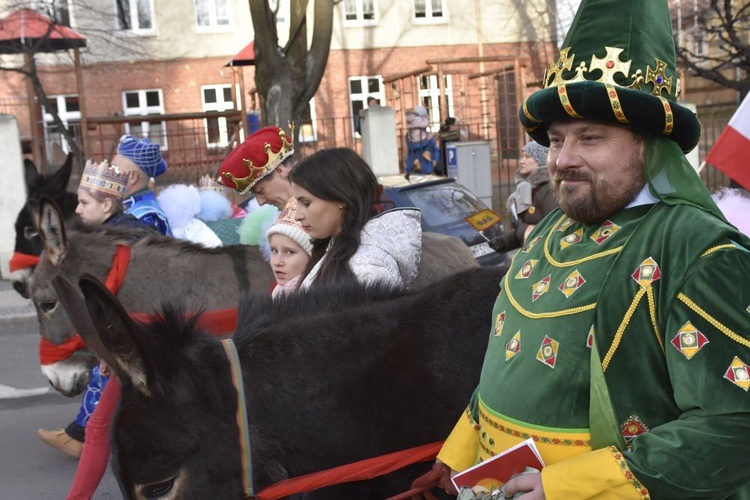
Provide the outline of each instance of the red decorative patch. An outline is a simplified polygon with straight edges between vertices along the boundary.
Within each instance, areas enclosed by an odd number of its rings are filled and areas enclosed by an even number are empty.
[[[520,330],[519,330],[505,346],[505,353],[506,361],[510,359],[515,356],[519,351],[520,353],[521,347]]]
[[[577,270],[573,270],[558,288],[564,295],[568,298],[580,288],[586,281]]]
[[[532,272],[535,265],[537,264],[538,260],[532,259],[525,262],[521,268],[515,276],[515,279],[525,279],[529,278],[529,277]]]
[[[627,445],[630,445],[630,443],[635,437],[648,431],[648,427],[644,424],[638,416],[633,415],[628,418],[621,426],[620,430],[622,435],[625,440]]]
[[[740,357],[735,356],[732,362],[723,377],[728,380],[745,391],[747,392],[750,387],[750,367],[739,358]]]
[[[527,244],[522,251],[524,253],[528,253],[541,239],[540,235],[534,238],[529,242]]]
[[[590,238],[600,245],[621,228],[619,225],[615,224],[608,220],[607,219],[600,227]]]
[[[533,285],[532,296],[532,301],[535,301],[549,290],[550,276],[551,275],[547,275],[547,276],[538,282]]]
[[[660,269],[656,261],[651,256],[643,261],[631,276],[637,282],[643,287],[647,287],[654,282],[660,280]]]
[[[496,320],[494,332],[494,335],[497,336],[501,335],[506,317],[506,312],[504,311],[497,315]]]
[[[705,335],[694,327],[690,321],[688,321],[680,328],[675,336],[670,340],[671,344],[689,360],[709,342]]]
[[[567,235],[561,239],[560,244],[561,249],[564,249],[581,241],[583,237],[583,230],[584,229],[580,228],[574,232]]]
[[[559,345],[559,343],[548,336],[545,336],[544,340],[541,345],[536,355],[536,359],[548,366],[554,369],[556,362]]]

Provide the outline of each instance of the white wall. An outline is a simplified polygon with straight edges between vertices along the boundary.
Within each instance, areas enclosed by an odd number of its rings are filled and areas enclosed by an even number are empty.
[[[17,216],[26,201],[26,192],[23,169],[23,164],[18,127],[15,117],[11,115],[0,114],[0,144],[4,144],[0,151],[0,163],[3,167],[3,181],[0,185],[0,275],[6,279],[9,274],[8,263],[12,255],[15,242],[15,233],[14,224]]]

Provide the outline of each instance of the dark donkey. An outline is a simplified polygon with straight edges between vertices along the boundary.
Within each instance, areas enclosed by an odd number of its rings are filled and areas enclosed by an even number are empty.
[[[10,262],[10,276],[14,289],[25,298],[29,298],[27,282],[43,249],[43,241],[38,235],[33,214],[25,204],[17,216],[15,223],[15,239],[14,254]],[[33,162],[27,159],[24,162],[24,171],[27,194],[27,202],[31,200],[38,201],[43,197],[47,197],[55,201],[60,208],[63,216],[67,218],[74,215],[77,204],[77,195],[66,190],[71,175],[74,155],[72,153],[67,156],[65,163],[51,175],[45,176],[40,174]]]
[[[281,480],[445,439],[477,383],[491,323],[491,310],[504,269],[497,267],[468,270],[416,291],[398,292],[369,287],[323,288],[273,301],[267,297],[249,296],[242,299],[234,341],[241,361],[252,455],[252,474],[257,491]],[[111,294],[94,278],[85,278],[79,283],[86,301],[68,281],[56,277],[54,283],[61,301],[88,345],[113,368],[122,382],[122,395],[113,428],[114,470],[125,498],[241,498],[243,494],[240,441],[236,415],[238,398],[232,383],[229,360],[220,341],[203,333],[176,308],[166,307],[162,318],[148,326],[134,322]],[[413,468],[370,482],[379,491],[388,496],[409,489],[411,481],[431,465],[424,462]]]
[[[171,296],[191,300],[192,310],[220,310],[237,307],[241,293],[250,290],[267,292],[273,282],[273,274],[256,246],[236,245],[214,249],[205,249],[187,242],[157,235],[150,235],[130,244],[131,255],[126,275],[117,296],[125,308],[131,312],[151,313],[158,304]],[[87,272],[104,281],[112,269],[117,247],[131,239],[132,234],[125,230],[106,226],[94,227],[73,227],[63,222],[63,216],[54,203],[45,198],[41,201],[37,218],[38,230],[45,244],[40,261],[28,282],[29,293],[36,308],[42,337],[57,345],[73,337],[74,330],[62,308],[58,306],[56,294],[50,283],[54,276],[60,275],[75,283]],[[462,270],[478,265],[468,247],[460,239],[437,233],[423,233],[423,251],[414,287],[420,287]],[[67,395],[78,394],[87,384],[93,357],[76,355],[41,368],[56,389]]]

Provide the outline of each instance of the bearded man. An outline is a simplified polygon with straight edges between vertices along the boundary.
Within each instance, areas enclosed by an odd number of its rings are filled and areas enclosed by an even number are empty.
[[[676,102],[679,87],[667,0],[583,0],[557,61],[545,73],[543,89],[526,98],[518,116],[533,139],[550,147],[548,162],[552,189],[560,206],[533,229],[504,279],[494,310],[488,347],[478,388],[439,454],[435,472],[461,471],[532,437],[546,465],[539,473],[520,474],[504,484],[506,498],[525,492],[523,499],[560,498],[741,498],[750,491],[750,471],[745,462],[750,437],[750,241],[726,221],[683,154],[697,145],[701,127],[694,113]]]

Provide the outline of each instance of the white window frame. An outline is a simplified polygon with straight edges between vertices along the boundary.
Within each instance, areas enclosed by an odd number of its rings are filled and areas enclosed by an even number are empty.
[[[224,91],[231,88],[231,84],[217,84],[213,85],[204,85],[200,88],[201,96],[202,109],[204,113],[229,111],[235,109],[240,110],[241,106],[239,90],[239,85],[235,86],[234,96],[237,96],[237,103],[231,100],[227,101],[223,100]],[[210,142],[208,119],[204,119],[205,140],[208,148],[221,148],[229,146],[229,131],[226,117],[217,117],[220,137],[219,142]],[[205,99],[205,90],[215,90],[218,98],[219,95],[223,98],[215,103],[207,103]]]
[[[125,129],[126,133],[140,137],[148,137],[152,142],[160,144],[162,150],[164,151],[168,149],[166,121],[159,121],[160,127],[163,133],[156,134],[151,131],[152,124],[158,120],[151,119],[147,118],[164,114],[164,101],[162,89],[138,89],[136,90],[127,90],[122,92],[122,100],[124,116],[143,116],[144,118],[138,126],[138,130],[132,130],[130,122],[125,124]],[[146,104],[146,92],[158,92],[159,104],[150,106]],[[127,94],[138,94],[139,106],[130,108],[127,104]]]
[[[709,56],[709,42],[707,41],[708,35],[702,27],[698,26],[694,26],[687,34],[690,45],[690,49],[694,52],[696,56],[703,57]]]
[[[199,33],[205,33],[228,32],[233,30],[232,13],[232,0],[193,0],[194,16],[195,30]],[[198,17],[198,3],[206,4],[206,8],[208,12],[208,25],[200,25]],[[219,24],[219,7],[217,3],[221,1],[225,2],[226,16],[226,24]]]
[[[81,114],[80,109],[77,111],[67,111],[67,107],[66,98],[75,97],[78,101],[80,107],[80,100],[78,94],[63,94],[61,95],[48,96],[48,100],[55,100],[57,105],[58,115],[65,127],[70,129],[73,124],[78,124],[78,133],[73,136],[80,137]],[[53,139],[50,135],[52,133],[49,129],[50,126],[57,126],[54,122],[52,114],[47,112],[47,110],[43,105],[42,110],[42,117],[44,128],[45,142],[48,146],[52,143]],[[70,145],[60,131],[60,146],[65,153],[69,153],[71,149]]]
[[[369,97],[376,97],[382,106],[385,101],[385,89],[381,75],[370,75],[368,76],[354,76],[348,78],[348,82],[347,90],[349,94],[349,110],[352,118],[351,121],[352,132],[355,137],[360,137],[359,133],[356,129],[356,125],[360,114],[354,110],[354,103],[362,103],[361,109],[367,109],[367,101]],[[377,78],[379,90],[375,92],[369,92],[369,81]],[[351,82],[359,80],[362,91],[359,93],[352,93]]]
[[[439,0],[442,6],[441,15],[437,18],[433,14],[432,2],[435,0],[413,0],[413,22],[416,24],[442,24],[448,22],[447,4],[446,0]],[[425,14],[424,17],[417,17],[417,3],[424,3],[424,10]]]
[[[73,24],[72,14],[70,0],[32,0],[30,7],[34,10],[41,13],[50,18],[55,22],[64,26],[71,27]],[[66,15],[68,19],[64,19]]]
[[[290,0],[269,0],[269,6],[272,10],[278,3],[277,20],[276,24],[279,46],[284,46],[288,40],[290,28],[290,19],[291,15],[290,4]]]
[[[299,143],[313,142],[317,141],[317,119],[315,105],[315,99],[314,97],[309,100],[310,118],[310,123],[306,123],[307,120],[300,119],[299,131],[297,133],[297,138]]]
[[[444,75],[445,79],[445,93],[447,100],[447,117],[440,117],[440,88],[438,84],[438,74],[430,74],[418,77],[418,94],[420,103],[426,103],[430,118],[430,131],[436,131],[440,128],[441,121],[450,116],[455,116],[454,111],[453,84],[451,73]],[[428,85],[426,87],[422,85],[422,77],[426,77],[428,81]]]
[[[114,0],[113,5],[114,9],[115,25],[116,32],[122,34],[145,35],[154,35],[157,33],[155,12],[153,0]],[[144,1],[148,3],[149,13],[151,24],[151,28],[141,28],[139,24],[138,15],[138,3]],[[118,10],[118,2],[128,2],[130,14],[130,28],[126,28],[120,25]]]
[[[345,0],[341,2],[342,6],[342,13],[343,25],[346,27],[353,27],[374,26],[379,23],[379,12],[377,0]],[[365,19],[365,10],[364,5],[366,1],[372,4],[373,15],[373,19]],[[354,4],[356,19],[347,19],[347,3],[350,2]]]

